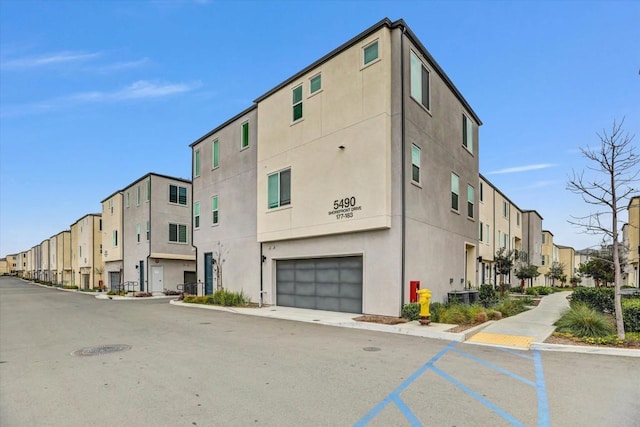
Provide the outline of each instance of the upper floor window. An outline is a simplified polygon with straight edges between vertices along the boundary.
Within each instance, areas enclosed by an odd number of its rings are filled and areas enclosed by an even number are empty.
[[[187,243],[187,226],[183,224],[179,224],[169,223],[169,242],[178,243]]]
[[[473,218],[474,216],[474,202],[475,200],[474,189],[475,188],[470,185],[468,185],[467,192],[468,199],[467,206],[467,214],[469,218]]]
[[[200,150],[196,150],[194,153],[194,176],[196,177],[200,176]]]
[[[125,197],[125,207],[128,208],[130,207],[130,193],[128,192],[126,192]]]
[[[146,221],[146,240],[149,241],[150,239],[150,235],[151,231],[150,228],[150,221]]]
[[[291,173],[290,169],[287,169],[268,176],[268,208],[270,209],[291,204]]]
[[[249,147],[249,122],[246,122],[242,124],[241,129],[241,149],[243,149]]]
[[[503,216],[508,219],[509,217],[509,203],[505,201],[503,201]]]
[[[185,187],[169,184],[169,202],[181,205],[187,205],[187,188]]]
[[[473,154],[473,128],[472,121],[463,113],[462,120],[462,135],[463,133],[462,141],[462,145],[469,151]]]
[[[429,99],[430,95],[429,72],[417,55],[413,52],[411,52],[410,61],[410,76],[411,96],[427,109],[430,109],[430,101]]]
[[[141,189],[139,185],[136,188],[136,205],[139,206],[141,202]]]
[[[200,227],[200,204],[199,202],[195,202],[194,205],[194,218],[193,225],[194,223],[194,228],[197,229]]]
[[[459,207],[459,178],[455,173],[451,173],[451,209],[458,211]]]
[[[212,199],[212,225],[213,223],[215,225],[219,223],[219,213],[218,200],[218,196],[213,196]]]
[[[519,226],[520,226],[520,212],[516,212],[516,225]]]
[[[146,183],[146,190],[147,188],[146,200],[149,201],[151,200],[151,178],[149,178]]]
[[[420,177],[421,155],[421,149],[415,145],[412,145],[412,181],[416,183],[420,183]]]
[[[484,201],[483,192],[484,186],[482,182],[480,182],[479,185],[479,192],[480,192],[479,196],[480,202],[482,202]]]
[[[219,165],[219,143],[218,139],[217,139],[213,141],[212,146],[212,167],[216,169]]]
[[[545,244],[546,242],[546,236],[543,232],[542,237],[542,244]]]
[[[112,233],[112,246],[117,247],[118,245],[118,232],[117,230],[113,230]]]
[[[363,64],[366,65],[374,61],[379,58],[378,43],[378,39],[363,48]]]
[[[136,227],[136,234],[137,242],[139,243],[141,239],[141,229],[140,224],[137,224]]]
[[[302,90],[303,91],[302,85],[299,85],[292,90],[292,121],[296,121],[302,119],[303,115]]]
[[[310,79],[310,94],[314,94],[322,89],[322,85],[321,74],[316,75]]]

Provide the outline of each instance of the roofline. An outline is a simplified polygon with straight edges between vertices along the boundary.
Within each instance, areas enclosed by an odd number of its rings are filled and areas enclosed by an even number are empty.
[[[118,190],[108,196],[102,200],[101,201],[100,203],[103,203],[114,196],[119,193],[122,193],[123,190]]]
[[[537,210],[527,209],[529,210],[523,210],[522,213],[535,213],[542,221],[543,219],[543,218]]]
[[[91,216],[97,216],[101,217],[102,215],[102,213],[88,213],[79,218],[73,223],[70,225],[72,226],[78,223],[78,222],[86,217]]]
[[[189,145],[191,148],[195,145],[199,143],[208,138],[219,131],[238,119],[252,111],[252,110],[257,109],[257,104],[254,104],[242,111],[207,133]]]
[[[473,117],[478,124],[482,126],[482,122],[475,112],[453,83],[413,32],[406,24],[403,19],[392,22],[389,18],[385,18],[341,45],[276,86],[264,94],[255,99],[254,103],[258,103],[280,90],[310,71],[328,61],[368,36],[384,27],[391,29],[402,28],[406,33],[413,43],[417,46],[433,68],[440,76],[446,84]]]
[[[496,191],[506,199],[514,206],[519,210],[522,212],[526,212],[524,210],[520,209],[518,205],[516,204],[505,194],[496,186],[494,184],[481,174],[479,172],[479,177],[485,181]]]
[[[552,235],[553,237],[553,233],[551,231],[543,229],[542,231],[543,233],[546,232]]]
[[[99,202],[103,203],[117,194],[120,193],[122,194],[126,189],[132,187],[132,186],[150,176],[155,176],[173,180],[180,181],[185,183],[192,184],[192,181],[184,178],[175,177],[167,175],[157,173],[153,172],[150,172],[135,180],[121,189],[117,190]]]

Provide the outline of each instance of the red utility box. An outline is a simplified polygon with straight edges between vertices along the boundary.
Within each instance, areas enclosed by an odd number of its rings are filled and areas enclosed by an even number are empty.
[[[410,302],[418,302],[418,297],[417,292],[420,288],[420,281],[410,281]]]

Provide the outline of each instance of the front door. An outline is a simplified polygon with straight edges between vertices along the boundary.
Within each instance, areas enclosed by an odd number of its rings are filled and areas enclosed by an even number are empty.
[[[164,287],[163,286],[163,266],[155,266],[155,265],[151,267],[151,287],[150,292],[155,293],[159,293],[163,292]]]
[[[213,294],[213,282],[212,253],[204,253],[204,271],[205,291],[205,295],[209,295]]]
[[[139,276],[140,290],[141,292],[144,291],[145,285],[144,287],[145,280],[144,265],[144,261],[140,260],[139,263]]]

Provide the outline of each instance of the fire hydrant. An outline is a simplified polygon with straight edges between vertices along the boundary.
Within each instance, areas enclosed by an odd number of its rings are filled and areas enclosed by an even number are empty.
[[[420,309],[420,316],[419,323],[422,325],[430,325],[430,315],[429,308],[431,296],[431,291],[427,289],[420,289],[416,291],[418,295],[419,299]]]

